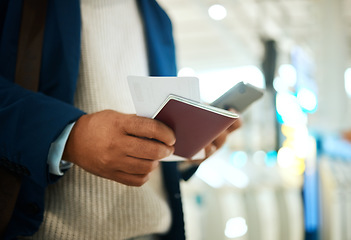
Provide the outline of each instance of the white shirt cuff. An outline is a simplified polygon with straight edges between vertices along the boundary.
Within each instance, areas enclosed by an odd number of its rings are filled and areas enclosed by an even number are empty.
[[[65,170],[70,168],[73,164],[62,159],[63,152],[68,138],[71,131],[75,123],[75,122],[66,126],[65,128],[56,140],[51,144],[48,155],[48,160],[47,162],[49,166],[49,171],[50,173],[55,175],[62,176],[63,174],[62,170]]]

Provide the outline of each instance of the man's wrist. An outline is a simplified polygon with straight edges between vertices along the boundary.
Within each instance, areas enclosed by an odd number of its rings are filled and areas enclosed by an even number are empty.
[[[62,176],[63,174],[63,170],[69,169],[73,164],[67,161],[63,160],[62,159],[63,154],[65,147],[67,141],[71,131],[75,123],[76,122],[69,124],[68,124],[58,137],[51,145],[49,150],[48,159],[49,171],[50,173],[55,175]]]

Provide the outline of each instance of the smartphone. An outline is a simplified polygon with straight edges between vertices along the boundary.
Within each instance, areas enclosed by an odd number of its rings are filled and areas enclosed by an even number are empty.
[[[248,83],[240,82],[239,82],[221,96],[211,103],[210,105],[213,106],[227,110],[231,108],[235,110],[240,113],[241,113],[245,110],[254,102],[263,96],[264,92],[264,90],[254,86]]]

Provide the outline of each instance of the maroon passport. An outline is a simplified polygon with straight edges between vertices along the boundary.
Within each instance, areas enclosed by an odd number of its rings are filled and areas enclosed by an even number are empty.
[[[234,113],[218,108],[199,103],[188,99],[173,95],[169,95],[169,96],[160,108],[160,110],[155,114],[154,118],[166,124],[175,132],[176,140],[174,154],[186,158],[191,158],[202,149],[213,141],[221,132],[225,130],[238,119],[238,115]]]

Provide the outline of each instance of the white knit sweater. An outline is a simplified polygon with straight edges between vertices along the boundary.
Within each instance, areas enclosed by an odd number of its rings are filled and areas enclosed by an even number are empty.
[[[154,172],[149,182],[140,187],[130,187],[92,175],[78,167],[73,166],[58,183],[49,187],[46,194],[44,221],[34,239],[88,240],[93,239],[124,239],[141,235],[166,232],[170,226],[171,216],[162,184],[161,173],[159,169]],[[148,75],[146,49],[141,20],[135,0],[81,0],[82,22],[82,40],[80,73],[74,105],[90,114],[104,109],[111,109],[126,113],[134,113],[133,105],[126,79],[127,75]]]

